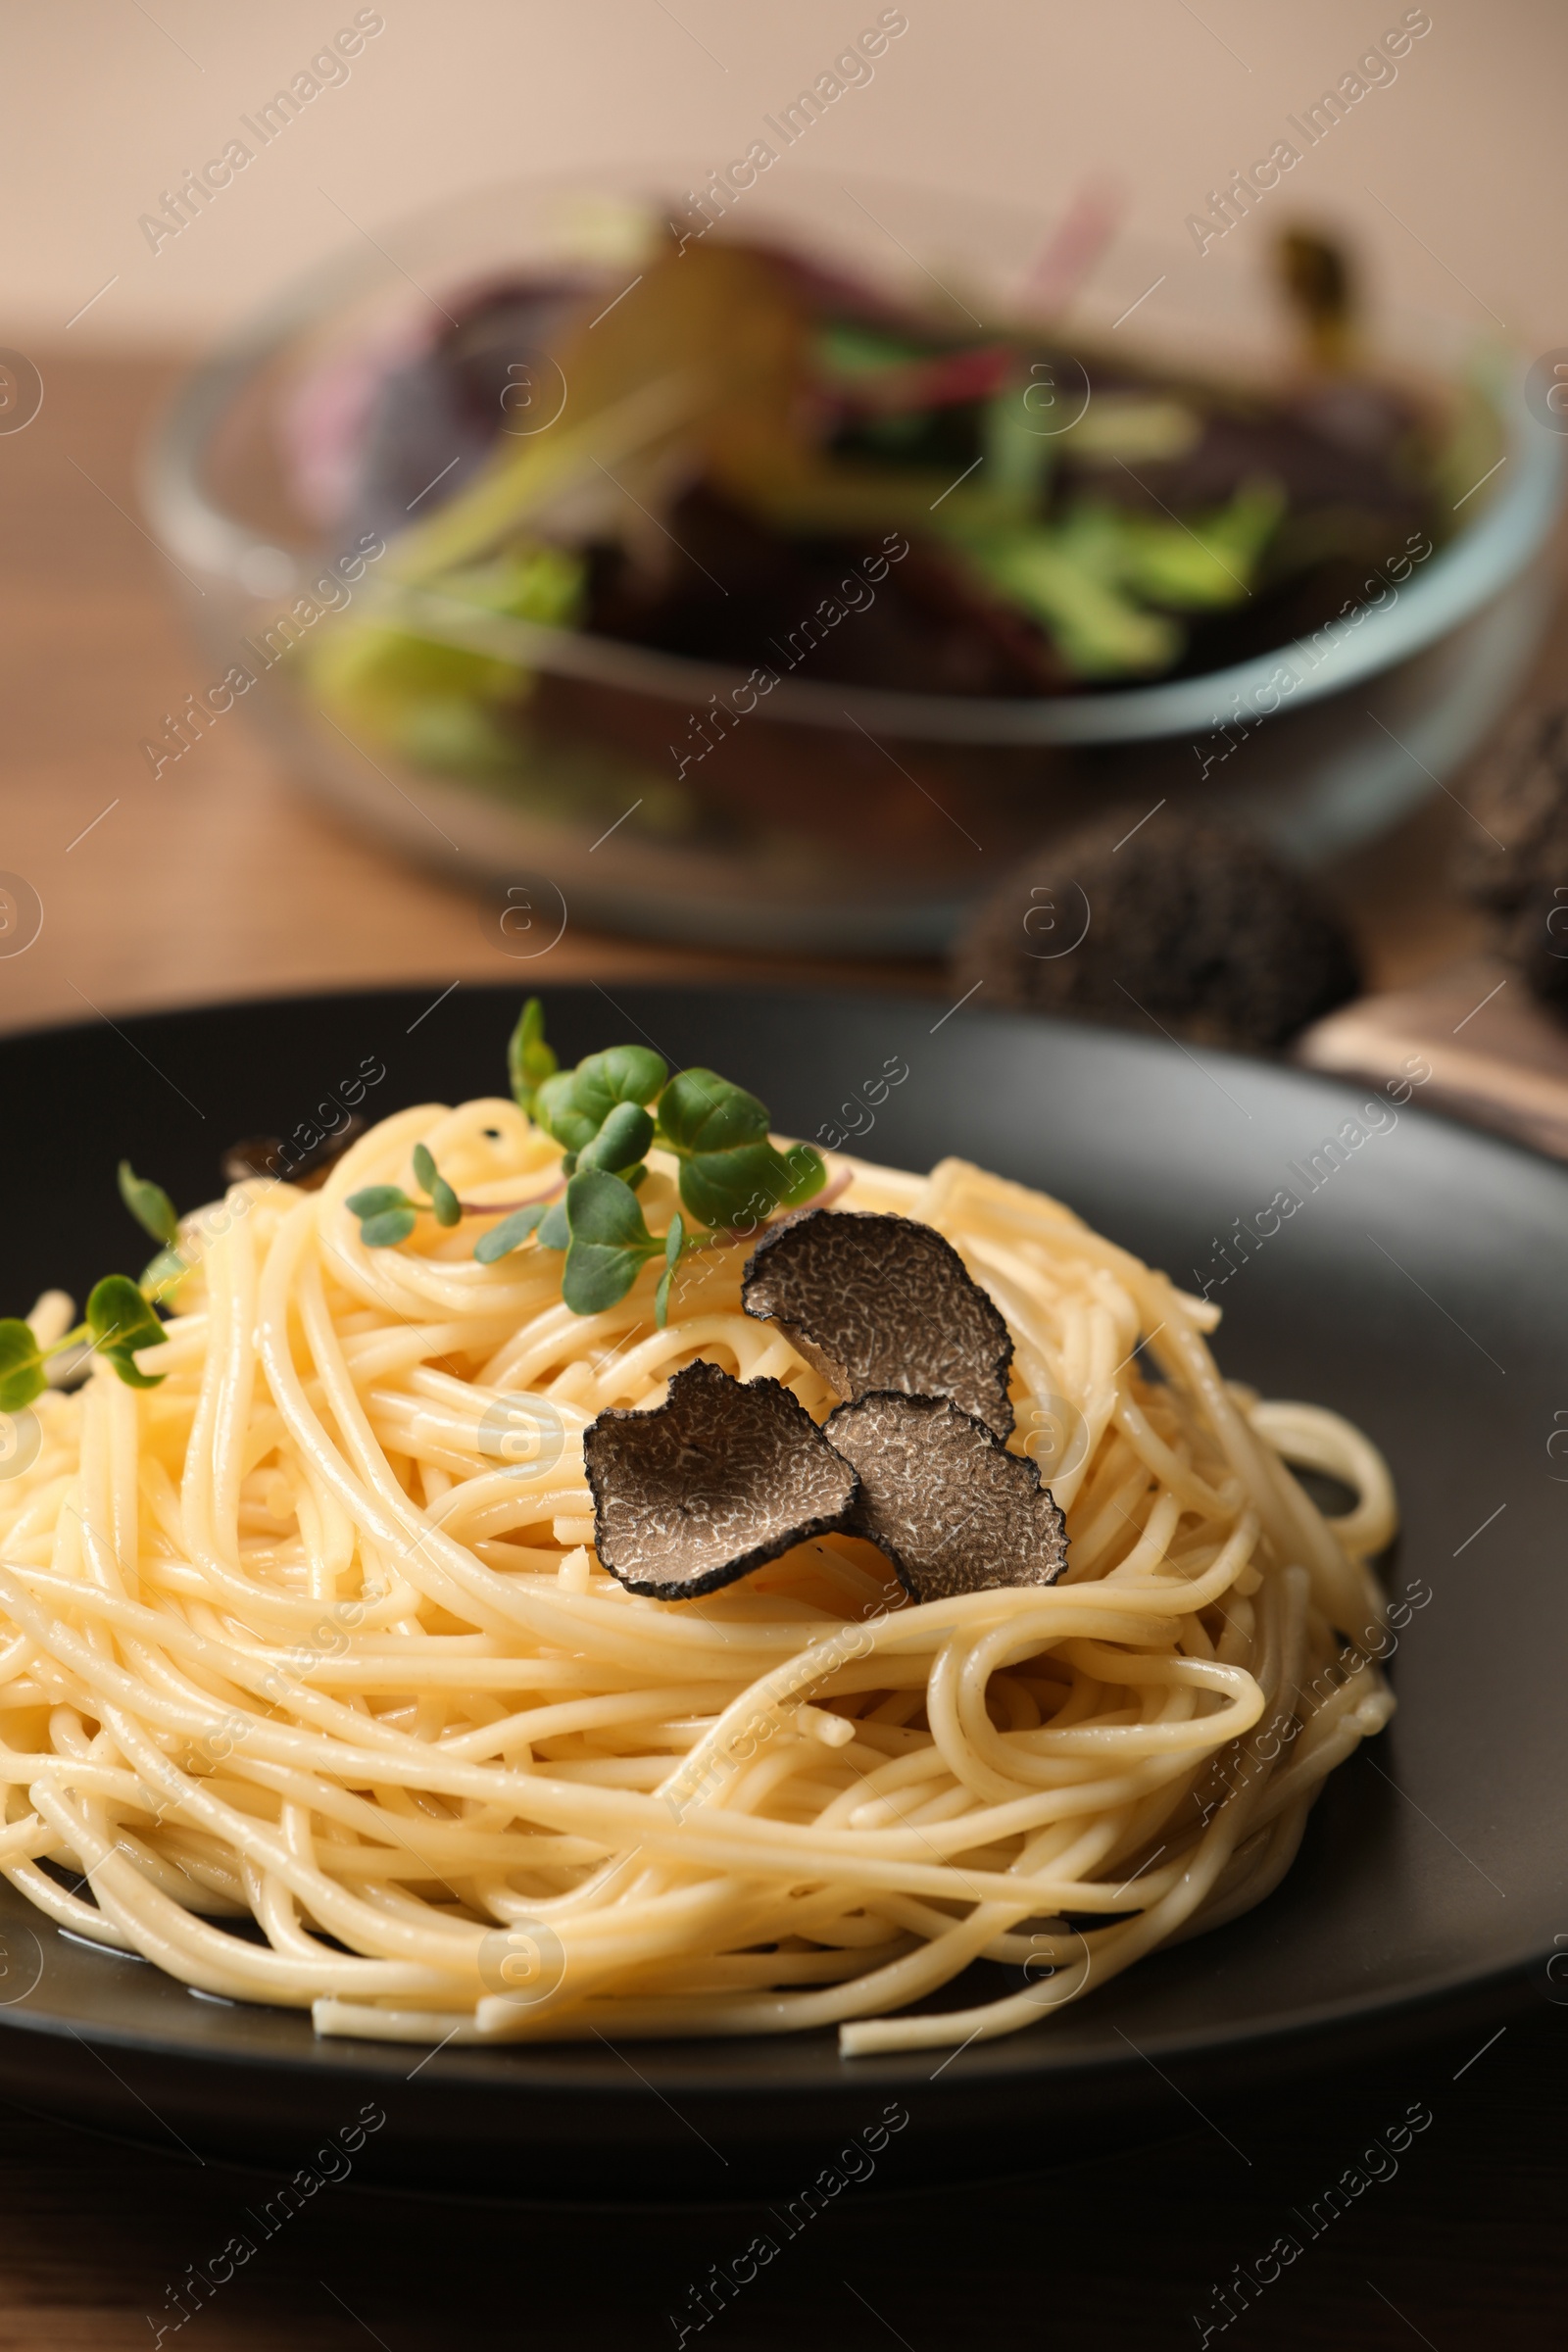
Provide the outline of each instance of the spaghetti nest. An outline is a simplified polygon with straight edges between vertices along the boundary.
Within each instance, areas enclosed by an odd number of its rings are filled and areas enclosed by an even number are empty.
[[[1013,1334],[1014,1449],[1032,1450],[1067,1518],[1070,1565],[1060,1584],[907,1602],[880,1552],[847,1535],[808,1542],[719,1593],[680,1603],[635,1597],[597,1565],[581,1434],[601,1408],[658,1404],[672,1371],[698,1358],[786,1383],[818,1422],[837,1401],[781,1332],[740,1311],[747,1244],[721,1235],[683,1261],[665,1329],[654,1327],[652,1264],[612,1310],[579,1316],[561,1302],[561,1256],[536,1245],[489,1265],[425,1214],[406,1248],[367,1250],[345,1198],[365,1183],[403,1182],[421,1140],[470,1200],[500,1201],[561,1153],[510,1102],[411,1108],[367,1133],[318,1193],[252,1181],[184,1223],[188,1275],[142,1392],[99,1366],[79,1392],[41,1397],[37,1458],[0,1489],[0,1868],[57,1924],[227,1998],[311,2007],[320,2033],[406,2039],[746,2034],[838,2025],[847,2053],[957,2042],[1018,2029],[1167,1942],[1228,1920],[1265,1896],[1289,1866],[1322,1780],[1393,1708],[1367,1647],[1383,1609],[1367,1566],[1396,1524],[1389,1476],[1369,1444],[1327,1412],[1260,1402],[1219,1377],[1202,1335],[1215,1316],[1050,1200],[950,1159],[926,1179],[855,1164],[845,1205],[926,1220],[950,1239]],[[1348,1517],[1326,1521],[1286,1467],[1286,1456],[1337,1473],[1358,1497]],[[979,1958],[998,1963],[976,2005],[920,2007]],[[674,1211],[672,1167],[656,1153],[640,1199],[655,1230]]]

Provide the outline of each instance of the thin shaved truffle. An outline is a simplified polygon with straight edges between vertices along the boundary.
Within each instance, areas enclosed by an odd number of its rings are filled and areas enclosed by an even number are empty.
[[[812,1210],[769,1234],[755,1250],[746,1269],[741,1297],[748,1315],[777,1321],[801,1354],[843,1399],[853,1400],[876,1390],[950,1398],[1004,1441],[1014,1425],[1007,1390],[1013,1344],[1001,1313],[969,1274],[956,1250],[935,1228],[902,1216]]]
[[[584,1462],[595,1504],[595,1544],[601,1563],[632,1592],[665,1599],[702,1595],[728,1584],[807,1540],[845,1527],[859,1491],[856,1471],[831,1446],[792,1393],[774,1379],[739,1382],[712,1363],[699,1360],[673,1375],[665,1402],[651,1413],[607,1408],[584,1431]]]
[[[916,1602],[1007,1586],[1051,1586],[1067,1567],[1064,1519],[1032,1459],[1008,1453],[985,1424],[945,1398],[880,1392],[840,1406],[825,1423],[824,1435],[859,1474],[860,1492],[851,1526],[885,1551]]]

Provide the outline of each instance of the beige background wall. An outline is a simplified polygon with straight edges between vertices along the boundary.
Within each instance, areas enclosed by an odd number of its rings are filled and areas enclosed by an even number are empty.
[[[0,14],[1,315],[6,341],[56,343],[83,304],[71,343],[206,342],[309,262],[356,237],[348,219],[376,232],[411,206],[511,173],[637,161],[723,164],[878,11],[878,0],[790,0],[787,6],[689,0],[383,0],[384,30],[181,238],[151,251],[136,221],[185,171],[206,161],[356,13],[352,0],[8,0]],[[1395,0],[906,0],[910,28],[813,132],[810,167],[822,174],[875,173],[1038,205],[1046,221],[1089,172],[1108,169],[1126,182],[1136,233],[1167,245],[1222,175],[1284,137],[1284,119],[1335,83],[1405,10]],[[1431,0],[1432,30],[1292,176],[1295,208],[1361,226],[1369,262],[1386,291],[1487,322],[1489,311],[1534,349],[1568,342],[1568,6],[1547,0]]]

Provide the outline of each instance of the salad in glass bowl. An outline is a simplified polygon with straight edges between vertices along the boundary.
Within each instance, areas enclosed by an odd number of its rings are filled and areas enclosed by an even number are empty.
[[[613,238],[376,286],[374,302],[308,301],[209,372],[163,445],[153,500],[171,546],[228,586],[265,666],[264,708],[297,762],[330,792],[416,846],[422,816],[493,874],[541,874],[575,907],[636,928],[744,941],[870,950],[939,946],[997,865],[1095,806],[1192,792],[1308,856],[1387,821],[1410,778],[1345,784],[1346,697],[1371,677],[1407,735],[1454,684],[1454,629],[1483,635],[1465,674],[1473,715],[1529,639],[1527,613],[1497,614],[1528,570],[1554,498],[1464,500],[1519,431],[1498,382],[1371,362],[1339,251],[1298,231],[1282,241],[1280,278],[1294,323],[1271,368],[1151,359],[1020,294],[1006,304],[916,271],[917,288],[803,229],[721,221],[702,236],[628,206]],[[350,550],[354,589],[312,597],[311,559]]]

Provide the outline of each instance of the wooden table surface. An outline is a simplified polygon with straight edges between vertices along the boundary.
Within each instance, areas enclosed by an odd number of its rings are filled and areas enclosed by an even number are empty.
[[[487,940],[478,901],[443,875],[398,863],[298,795],[237,711],[155,780],[142,745],[205,676],[174,601],[180,582],[146,535],[136,494],[136,458],[180,368],[137,358],[83,362],[41,354],[45,405],[24,432],[0,437],[0,664],[7,725],[0,747],[1,869],[24,876],[43,902],[43,930],[26,953],[0,960],[0,1027],[26,1026],[204,1000],[393,982],[516,979],[520,967]],[[560,983],[589,976],[718,977],[733,961],[708,953],[594,936],[574,923],[528,975]],[[759,962],[757,976],[834,968]]]
[[[1562,2344],[1568,2012],[1542,1998],[1483,2056],[1445,2041],[1378,2076],[1332,2074],[1219,2138],[1172,2099],[1172,2141],[1133,2156],[1010,2185],[908,2196],[854,2190],[711,2327],[715,2345],[903,2344],[913,2352],[977,2342],[1093,2344],[1098,2352],[1200,2342],[1213,2294],[1414,2100],[1435,2118],[1391,2180],[1371,2187],[1234,2326],[1253,2345],[1529,2352]],[[155,782],[138,746],[198,680],[162,560],[143,532],[134,488],[135,455],[176,365],[34,353],[47,386],[43,412],[25,432],[0,437],[1,869],[24,876],[44,904],[43,931],[25,954],[0,959],[0,1028],[121,1014],[131,1008],[322,986],[510,977],[462,888],[393,863],[301,801],[235,718]],[[752,2235],[744,2211],[559,2217],[376,2197],[346,2186],[324,2193],[180,2331],[197,2347],[455,2347],[478,2340],[590,2347],[672,2344],[687,2286]],[[151,2347],[184,2269],[222,2245],[259,2184],[235,2173],[120,2147],[0,2109],[0,2352]],[[1479,945],[1479,930],[1445,877],[1460,811],[1442,799],[1333,876],[1376,988],[1407,989]],[[831,976],[824,963],[764,965],[570,930],[550,957],[549,978]],[[942,989],[938,966],[858,967],[861,982]]]

